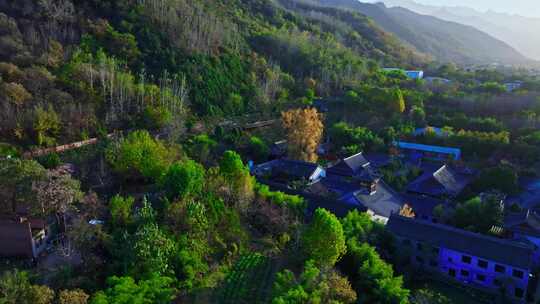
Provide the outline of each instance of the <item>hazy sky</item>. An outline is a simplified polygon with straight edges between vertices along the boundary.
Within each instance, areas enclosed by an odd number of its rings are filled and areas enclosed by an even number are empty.
[[[540,0],[416,0],[416,2],[433,5],[456,6],[462,6],[471,7],[480,10],[485,11],[490,9],[494,11],[519,14],[525,16],[540,17]]]

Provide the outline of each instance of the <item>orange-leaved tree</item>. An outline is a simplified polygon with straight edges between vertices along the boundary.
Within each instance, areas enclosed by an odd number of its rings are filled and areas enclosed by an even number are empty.
[[[315,108],[307,108],[305,109],[293,109],[282,113],[282,124],[287,133],[288,147],[288,153],[290,158],[298,160],[313,162],[317,161],[317,148],[323,135],[323,128],[322,115],[318,113]]]

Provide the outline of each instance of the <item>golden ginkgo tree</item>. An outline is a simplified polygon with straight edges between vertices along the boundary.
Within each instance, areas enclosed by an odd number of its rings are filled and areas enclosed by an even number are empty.
[[[314,108],[307,108],[303,109],[295,109],[284,112],[282,112],[282,124],[287,133],[288,149],[288,154],[291,159],[301,160],[311,162],[317,161],[317,149],[322,137],[324,126],[322,120],[322,115]]]

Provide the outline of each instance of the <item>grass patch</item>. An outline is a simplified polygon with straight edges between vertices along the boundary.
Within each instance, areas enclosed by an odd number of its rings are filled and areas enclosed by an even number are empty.
[[[272,260],[267,257],[257,253],[250,253],[240,257],[224,281],[221,287],[216,290],[214,297],[216,303],[226,304],[255,303],[268,303],[270,296],[271,289],[275,273]]]
[[[413,293],[415,289],[420,289],[422,288],[431,290],[436,293],[439,293],[448,298],[452,303],[475,304],[482,304],[489,303],[489,301],[487,302],[479,300],[479,298],[487,297],[487,295],[482,294],[478,291],[476,291],[474,296],[471,294],[472,290],[464,287],[462,288],[446,283],[435,280],[429,280],[431,281],[415,282],[414,285],[409,287]]]

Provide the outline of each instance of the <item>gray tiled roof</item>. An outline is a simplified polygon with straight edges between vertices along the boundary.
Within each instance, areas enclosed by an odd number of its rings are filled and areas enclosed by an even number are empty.
[[[308,180],[316,171],[319,167],[319,165],[312,163],[301,161],[282,159],[279,159],[258,165],[255,167],[254,172],[257,175],[263,175],[267,172],[270,172],[272,176],[280,175],[284,174],[291,177],[302,178]]]
[[[327,170],[328,175],[332,175],[354,177],[359,180],[370,182],[377,182],[381,177],[379,173],[370,166],[370,161],[364,157],[362,153],[359,153],[339,161],[338,163],[333,166],[329,167]]]
[[[383,153],[370,153],[365,155],[365,157],[369,162],[371,167],[378,168],[388,165],[392,161],[392,157],[387,154]]]
[[[369,165],[369,161],[364,157],[362,153],[359,153],[339,161],[337,164],[329,168],[328,167],[328,172],[333,174],[344,175],[356,175],[361,170],[365,167]]]
[[[331,176],[321,179],[320,184],[338,195],[342,201],[352,202],[362,208],[372,210],[376,215],[388,217],[393,213],[399,213],[405,202],[400,195],[395,192],[383,181],[378,182],[376,193],[367,193],[367,190],[352,182],[345,181],[341,178],[335,176]]]
[[[343,162],[344,162],[352,169],[356,172],[358,170],[365,166],[369,165],[369,161],[368,161],[361,152],[357,154],[344,159]]]
[[[504,223],[504,227],[506,230],[525,235],[540,237],[540,215],[537,210],[528,210],[523,212],[513,213],[509,214],[505,216]]]
[[[407,204],[413,209],[414,213],[418,216],[418,215],[423,216],[421,215],[429,216],[433,216],[433,210],[439,205],[444,205],[447,209],[449,204],[445,201],[430,197],[418,195],[408,194],[403,194],[402,196]]]
[[[385,183],[382,181],[378,183],[376,192],[372,194],[367,193],[364,191],[362,191],[355,193],[355,196],[361,205],[368,209],[373,211],[376,215],[383,216],[388,218],[395,213],[399,213],[405,202],[401,196],[394,191]]]
[[[386,226],[391,232],[398,236],[409,239],[429,243],[439,247],[454,250],[466,254],[486,259],[492,261],[525,269],[530,269],[534,250],[532,246],[514,241],[500,239],[470,232],[441,224],[436,224],[429,221],[407,218],[397,215],[392,215]]]
[[[459,173],[446,165],[444,165],[435,171],[427,171],[407,186],[407,191],[435,196],[444,196],[442,195],[456,196],[470,183],[470,177],[463,174]]]
[[[270,151],[271,149],[270,154],[276,156],[281,156],[286,154],[287,152],[287,140],[282,140],[276,142],[272,145]]]

